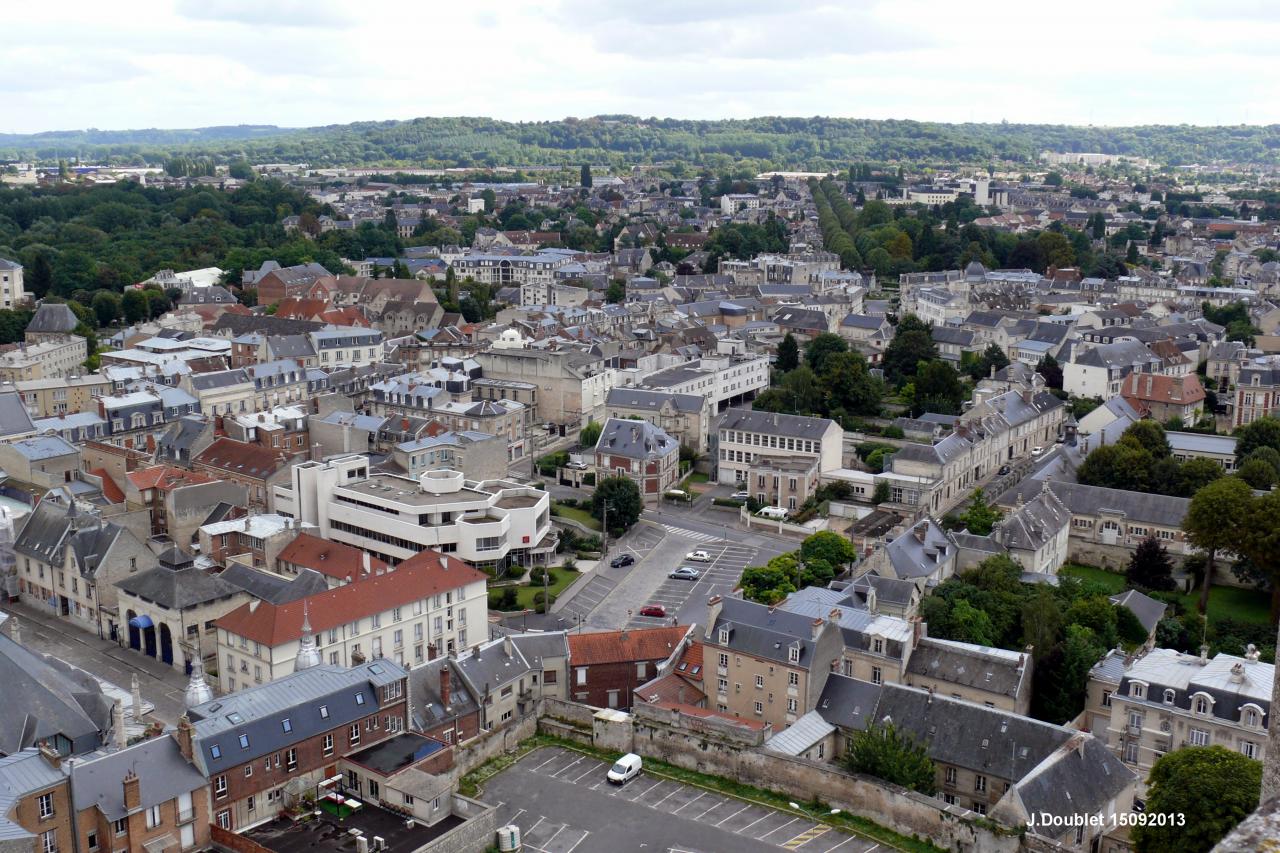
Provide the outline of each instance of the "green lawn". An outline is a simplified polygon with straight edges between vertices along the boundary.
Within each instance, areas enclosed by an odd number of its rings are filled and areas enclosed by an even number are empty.
[[[562,568],[556,568],[551,570],[555,577],[553,583],[549,584],[548,589],[555,597],[579,577],[579,573]],[[522,586],[517,589],[517,609],[535,609],[534,595],[543,590],[543,586],[539,584],[535,586]]]
[[[600,521],[594,518],[589,511],[575,507],[567,507],[557,502],[553,502],[553,515],[561,516],[578,522],[595,531],[600,531],[602,528]]]
[[[1264,624],[1269,624],[1269,601],[1266,594],[1255,590],[1225,586],[1213,586],[1210,591],[1208,617],[1211,622],[1227,617],[1245,622]],[[1068,563],[1063,566],[1060,573],[1096,582],[1107,587],[1111,593],[1122,591],[1126,586],[1124,575],[1097,568]],[[1181,595],[1184,606],[1191,611],[1197,610],[1199,591]]]

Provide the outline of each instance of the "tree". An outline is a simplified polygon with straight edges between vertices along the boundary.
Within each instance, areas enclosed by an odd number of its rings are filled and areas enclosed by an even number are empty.
[[[831,333],[821,333],[813,338],[807,345],[805,354],[806,362],[815,374],[823,373],[828,358],[836,354],[847,352],[848,348],[847,342],[839,336]]]
[[[1280,450],[1280,419],[1269,416],[1255,420],[1235,431],[1237,439],[1236,454],[1237,465],[1243,464],[1244,460],[1259,447],[1269,447]]]
[[[1156,821],[1133,827],[1132,838],[1139,853],[1202,853],[1209,850],[1245,817],[1257,808],[1261,791],[1262,764],[1235,751],[1216,745],[1205,747],[1187,747],[1168,753],[1157,760],[1151,770],[1145,810],[1146,815],[1167,814],[1170,819],[1164,822]]]
[[[1171,454],[1171,449],[1163,427],[1160,423],[1149,419],[1144,419],[1131,424],[1124,432],[1121,440],[1131,439],[1157,459],[1167,457]]]
[[[950,614],[950,638],[963,642],[986,646],[996,646],[998,637],[989,614],[979,609],[964,599],[960,599],[952,606]]]
[[[1077,471],[1077,479],[1081,484],[1143,492],[1150,491],[1151,472],[1154,461],[1150,453],[1133,441],[1122,441],[1116,444],[1099,447],[1088,455]]]
[[[1045,379],[1046,385],[1050,388],[1061,389],[1063,382],[1063,373],[1061,368],[1055,358],[1050,354],[1046,354],[1041,358],[1036,367],[1036,372],[1040,374]]]
[[[579,443],[582,448],[595,447],[603,428],[601,422],[593,421],[581,428],[579,436]]]
[[[898,731],[893,721],[887,719],[873,723],[864,730],[855,734],[846,756],[846,764],[851,771],[875,777],[931,797],[936,791],[936,768],[924,745],[916,741],[910,733]]]
[[[618,304],[624,302],[626,293],[624,284],[619,281],[615,280],[610,282],[606,290],[605,297],[607,303],[612,304]]]
[[[635,482],[624,476],[610,476],[599,481],[592,496],[592,516],[604,522],[605,506],[608,505],[607,518],[608,532],[615,537],[624,533],[638,521],[643,508],[641,494]]]
[[[1252,488],[1258,490],[1270,490],[1276,481],[1276,470],[1263,459],[1251,457],[1241,465],[1236,474]]]
[[[1269,466],[1275,474],[1277,480],[1280,480],[1280,450],[1269,446],[1265,446],[1257,448],[1251,452],[1245,460],[1246,463],[1252,460],[1260,460]]]
[[[873,505],[878,505],[889,501],[891,493],[889,485],[887,481],[878,481],[875,486],[871,501]]]
[[[745,598],[759,603],[772,605],[780,601],[795,590],[794,575],[775,565],[770,560],[770,565],[749,567],[744,570],[739,582]]]
[[[1143,589],[1155,591],[1172,591],[1176,585],[1172,577],[1173,565],[1166,548],[1154,537],[1148,537],[1139,544],[1131,558],[1126,571],[1126,580],[1130,585]]]
[[[959,517],[969,533],[980,536],[985,536],[990,534],[995,525],[1002,517],[1002,513],[988,502],[983,489],[979,488],[974,491],[967,509]]]
[[[1063,640],[1039,661],[1034,673],[1032,716],[1060,725],[1074,718],[1083,710],[1089,670],[1108,650],[1090,629],[1082,625],[1069,624],[1065,627]]]
[[[583,163],[580,169],[580,183],[581,187],[589,189],[593,186],[593,181],[591,168],[589,164]]]
[[[927,362],[916,376],[911,411],[916,416],[928,412],[949,415],[959,414],[962,402],[965,398],[965,390],[955,369],[948,363],[939,359]]]
[[[787,332],[783,339],[779,344],[777,354],[776,366],[778,370],[785,373],[796,368],[799,363],[799,351],[798,344],[791,332]]]
[[[1094,636],[1105,648],[1114,647],[1118,639],[1116,609],[1106,595],[1092,595],[1076,599],[1065,613],[1066,624],[1083,626],[1091,630]]]
[[[1052,649],[1057,643],[1063,624],[1063,610],[1060,602],[1048,585],[1037,585],[1035,593],[1024,603],[1021,613],[1021,620],[1023,628],[1022,647],[1031,647],[1032,658],[1037,661]]]
[[[1205,486],[1224,475],[1222,467],[1217,461],[1203,457],[1196,457],[1183,462],[1179,469],[1179,483],[1177,495],[1186,497],[1190,497]]]
[[[969,374],[975,380],[989,377],[993,370],[1001,370],[1010,363],[1005,351],[993,343],[988,345],[979,358],[971,364]]]
[[[1239,524],[1239,541],[1234,550],[1250,564],[1256,573],[1269,581],[1271,592],[1270,615],[1273,625],[1280,619],[1280,491],[1272,491],[1261,497],[1250,499],[1244,519]]]
[[[883,360],[885,374],[890,382],[899,383],[915,376],[920,362],[936,360],[938,354],[928,326],[913,315],[907,315],[899,323],[892,340],[886,348]]]
[[[842,569],[853,563],[857,556],[856,549],[848,539],[832,531],[819,531],[809,536],[802,542],[799,553],[801,561],[806,564],[815,561],[822,561],[834,568]]]
[[[108,326],[118,321],[122,312],[122,304],[120,296],[113,292],[102,290],[94,294],[91,304],[100,326]]]
[[[30,269],[24,276],[24,288],[36,299],[42,298],[51,291],[53,280],[53,271],[48,252],[43,251],[36,254]]]
[[[883,388],[881,382],[870,373],[864,356],[856,351],[836,353],[826,358],[824,371],[820,378],[820,385],[826,395],[826,408],[829,413],[840,409],[847,414],[875,416],[880,412]]]
[[[1194,546],[1205,552],[1207,560],[1198,608],[1201,613],[1206,612],[1211,581],[1214,571],[1216,558],[1220,552],[1232,552],[1242,538],[1242,526],[1252,498],[1252,493],[1248,485],[1238,477],[1231,476],[1218,479],[1204,487],[1193,496],[1182,524],[1186,539]]]
[[[1117,620],[1117,632],[1121,641],[1129,647],[1135,647],[1145,643],[1148,638],[1148,632],[1136,615],[1129,607],[1118,604],[1115,608]]]
[[[802,365],[786,374],[778,390],[790,404],[790,412],[800,414],[807,414],[819,411],[823,398],[823,394],[813,371],[806,365]]]
[[[124,293],[122,301],[122,307],[125,321],[130,324],[135,324],[143,321],[148,318],[149,308],[148,298],[141,289],[131,288]]]

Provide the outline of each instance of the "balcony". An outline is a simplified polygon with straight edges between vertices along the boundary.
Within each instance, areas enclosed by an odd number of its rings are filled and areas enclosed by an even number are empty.
[[[1126,727],[1127,733],[1131,736],[1140,736],[1142,732],[1142,725],[1137,725],[1131,724]]]

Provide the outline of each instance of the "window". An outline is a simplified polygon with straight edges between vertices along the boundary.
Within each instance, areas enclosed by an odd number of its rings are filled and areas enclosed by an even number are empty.
[[[788,672],[788,685],[793,687],[798,686],[798,673],[793,671]]]
[[[231,825],[230,814],[230,810],[223,810],[217,813],[217,824],[220,828],[229,830]]]
[[[98,850],[98,839],[96,831],[90,831],[87,835],[87,844],[90,851]]]
[[[114,824],[114,832],[116,836],[124,835],[127,831],[127,818],[123,818],[115,821]]]
[[[763,715],[763,703],[758,701],[754,703],[755,715]]]
[[[721,694],[726,694],[728,690],[728,683],[727,679],[722,678],[718,680],[718,692]]]
[[[722,652],[719,656],[719,663],[718,665],[722,668],[727,668],[729,663],[729,656]]]
[[[1207,715],[1209,712],[1210,704],[1207,698],[1203,696],[1197,696],[1194,704],[1195,713],[1199,715]]]
[[[1132,764],[1136,764],[1138,759],[1139,743],[1135,740],[1130,740],[1125,744],[1124,757],[1124,762]]]
[[[1170,705],[1174,704],[1175,698],[1175,691],[1171,689],[1165,689],[1163,696],[1163,704]]]
[[[251,764],[246,764],[244,770],[244,778],[251,778],[253,769]]]
[[[352,724],[349,728],[349,743],[353,746],[360,743],[360,728],[358,724]]]
[[[882,670],[880,667],[872,667],[872,683],[878,685],[883,683]]]
[[[413,796],[404,792],[403,796],[403,800],[405,805],[410,806],[414,805],[415,801]]]
[[[38,801],[39,819],[44,820],[50,818],[54,815],[53,793],[39,795]]]
[[[241,734],[238,739],[241,749],[248,749],[250,746],[250,742],[249,738],[247,734]]]
[[[945,784],[950,785],[955,785],[957,781],[957,771],[955,767],[945,767]]]
[[[328,719],[329,715],[329,711],[326,705],[320,705],[319,712],[322,719]]]
[[[355,696],[355,701],[357,705],[365,705],[365,698],[363,692],[358,692]]]
[[[789,649],[789,661],[793,663],[799,662],[800,658],[801,648],[798,643],[793,645]]]
[[[575,683],[578,685],[585,685],[587,681],[587,667],[577,667],[575,670],[576,679]]]
[[[221,750],[219,745],[214,744],[210,746],[210,754],[211,758],[216,759],[221,759]]]
[[[146,811],[146,825],[148,829],[152,829],[160,825],[162,821],[161,812],[161,808],[158,804],[150,807]]]
[[[1243,715],[1243,721],[1245,725],[1252,726],[1259,726],[1259,715],[1257,711],[1253,709],[1247,709]]]
[[[647,674],[647,661],[639,661],[636,665],[636,677],[641,680],[645,679]]]
[[[763,675],[755,675],[755,685],[757,689],[763,689],[764,685],[764,679]]]
[[[1111,703],[1112,691],[1104,690],[1102,698],[1102,707],[1111,707]]]
[[[286,771],[291,773],[297,769],[297,756],[295,748],[290,748],[285,751]]]
[[[974,791],[980,793],[985,793],[987,789],[987,777],[976,773],[974,783]]]
[[[327,757],[332,755],[334,749],[333,734],[325,734],[323,740],[323,755]]]
[[[1253,759],[1258,759],[1258,746],[1256,743],[1249,741],[1240,741],[1240,752],[1248,758]]]
[[[284,718],[282,721],[282,728],[285,733],[289,733],[292,732],[292,726],[290,718]]]
[[[986,815],[988,810],[987,804],[975,800],[972,804],[972,811],[980,815]]]
[[[1130,685],[1129,695],[1135,698],[1141,699],[1146,697],[1146,686],[1143,684],[1135,682],[1131,682]]]
[[[947,793],[943,795],[944,802],[949,805],[955,805],[957,802],[957,797],[953,794]]]
[[[255,810],[255,798],[253,795],[249,795],[246,801],[247,811],[252,812]]]
[[[52,829],[45,832],[41,835],[42,847],[43,853],[57,853],[56,829]]]
[[[1210,735],[1209,731],[1195,728],[1190,728],[1190,741],[1192,746],[1208,746],[1210,743]]]
[[[798,701],[794,698],[789,698],[787,701],[787,708],[788,712],[793,714],[797,712],[798,708]]]
[[[227,777],[224,775],[220,775],[214,778],[214,793],[216,799],[221,799],[226,797],[228,792]]]
[[[876,654],[883,654],[884,645],[884,641],[880,638],[873,639],[873,652]]]

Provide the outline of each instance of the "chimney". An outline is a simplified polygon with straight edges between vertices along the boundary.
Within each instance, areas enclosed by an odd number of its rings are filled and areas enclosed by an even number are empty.
[[[913,640],[913,649],[925,635],[924,621],[918,616],[913,616],[911,620]]]
[[[448,561],[448,557],[444,555],[440,555],[440,565],[443,570],[448,570],[449,566]]]
[[[131,679],[132,716],[135,721],[140,721],[142,717],[142,704],[139,681],[136,672]]]
[[[513,657],[513,645],[509,635],[504,635],[503,640],[503,652],[508,657]]]
[[[41,755],[52,768],[56,769],[60,768],[62,757],[56,750],[49,746],[47,742],[41,741],[39,745],[39,751]]]
[[[131,769],[123,779],[123,795],[125,810],[131,812],[141,807],[140,790],[140,781],[135,772]]]
[[[113,704],[112,713],[112,726],[115,745],[117,749],[124,749],[126,745],[126,735],[125,731],[123,702],[118,700]]]
[[[442,705],[447,709],[451,706],[451,672],[450,667],[447,662],[440,666],[439,683],[439,691]]]
[[[1199,651],[1199,665],[1204,666],[1208,664],[1208,658],[1209,646],[1206,644],[1201,644]]]
[[[1147,374],[1146,381],[1146,396],[1150,398],[1152,394],[1154,374]]]
[[[1246,681],[1244,664],[1237,662],[1231,666],[1230,677],[1231,682],[1238,684],[1242,684]]]
[[[927,703],[931,705],[934,696],[935,690],[936,685],[930,685],[929,690],[929,694],[928,698]]]
[[[1032,402],[1032,398],[1033,392],[1031,388],[1024,388],[1021,392],[1022,400],[1023,398],[1024,403],[1029,404]]]
[[[362,553],[362,574],[367,575],[371,572],[371,559],[369,553],[366,551]]]
[[[926,536],[928,529],[928,521],[921,521],[914,526],[913,530],[913,534],[917,540],[922,543],[925,542]]]
[[[819,636],[824,626],[827,624],[825,619],[820,618],[815,618],[811,624],[811,639],[816,640]]]
[[[190,762],[193,757],[194,727],[185,713],[179,717],[177,728],[173,731],[173,736],[179,747],[181,755]]]
[[[715,625],[723,605],[723,600],[721,596],[717,595],[708,599],[707,606],[707,619],[705,627],[704,638],[708,640],[711,638]]]

